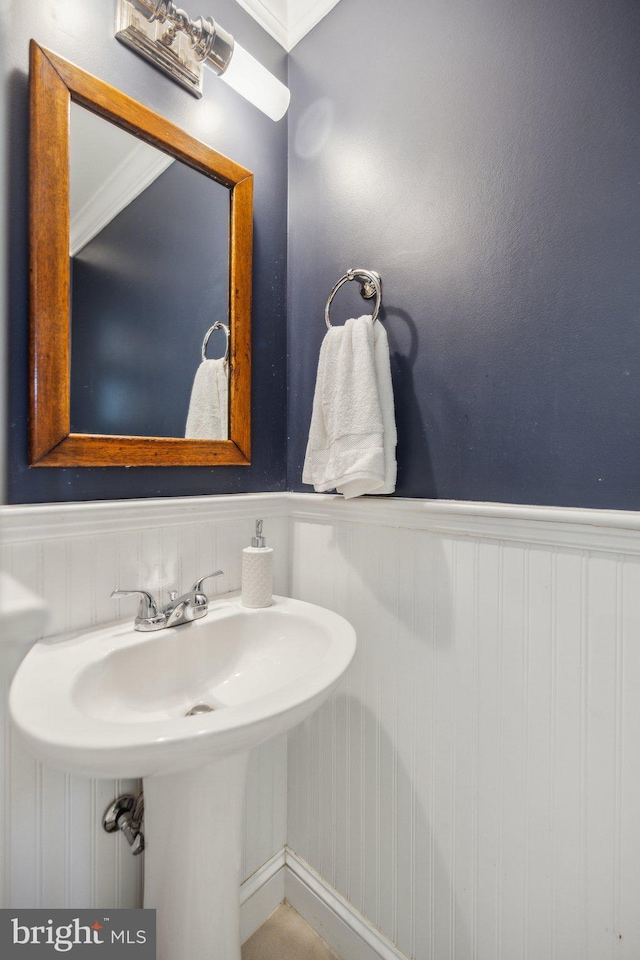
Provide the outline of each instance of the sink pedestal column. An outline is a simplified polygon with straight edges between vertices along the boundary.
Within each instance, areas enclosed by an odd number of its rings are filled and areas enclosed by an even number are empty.
[[[240,902],[241,863],[248,753],[240,753],[191,771],[143,779],[145,810],[144,814],[145,856],[144,906],[157,910],[157,960],[240,960],[239,906]]]

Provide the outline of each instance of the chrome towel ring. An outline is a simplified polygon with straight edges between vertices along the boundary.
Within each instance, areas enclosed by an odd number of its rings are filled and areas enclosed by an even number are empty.
[[[342,285],[348,281],[356,280],[361,286],[360,293],[364,299],[370,299],[375,296],[376,301],[371,319],[373,324],[377,320],[381,304],[382,292],[382,283],[380,275],[374,271],[358,268],[351,268],[335,285],[330,294],[325,307],[325,322],[328,329],[332,327],[329,314],[331,304],[335,295]]]
[[[229,326],[220,321],[218,321],[212,325],[206,333],[202,345],[202,361],[206,360],[206,350],[211,334],[218,329],[222,329],[225,333],[226,341],[224,358],[224,362],[228,364],[229,356],[230,335]]]

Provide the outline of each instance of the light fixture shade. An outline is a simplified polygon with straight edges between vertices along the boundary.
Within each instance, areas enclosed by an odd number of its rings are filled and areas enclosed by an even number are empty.
[[[211,17],[192,19],[171,0],[118,0],[116,35],[117,39],[151,62],[198,98],[202,97],[202,66],[206,65],[238,93],[276,122],[283,117],[289,107],[290,95],[288,88],[275,77]]]
[[[220,78],[274,121],[281,119],[288,109],[290,98],[290,90],[272,74],[236,41],[235,41],[230,63]]]

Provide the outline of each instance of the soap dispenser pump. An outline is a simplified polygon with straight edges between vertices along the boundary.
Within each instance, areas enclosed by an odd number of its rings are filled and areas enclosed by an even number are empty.
[[[266,540],[262,533],[262,520],[257,520],[255,534],[251,540],[251,545],[243,549],[242,560],[242,592],[241,599],[242,605],[251,608],[260,608],[270,606],[273,602],[272,590],[273,586],[273,549],[266,546]]]

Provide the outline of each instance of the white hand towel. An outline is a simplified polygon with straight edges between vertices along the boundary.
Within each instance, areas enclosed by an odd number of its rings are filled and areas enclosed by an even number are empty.
[[[347,499],[366,494],[387,494],[395,491],[396,471],[395,449],[397,440],[387,334],[380,322],[372,325],[370,315],[350,320],[342,327],[332,327],[327,333],[321,346],[311,424],[302,478],[304,483],[312,484],[317,492],[335,489]]]
[[[228,382],[227,365],[223,359],[206,359],[200,363],[195,376],[190,401],[185,433],[185,438],[196,439],[228,439]]]

